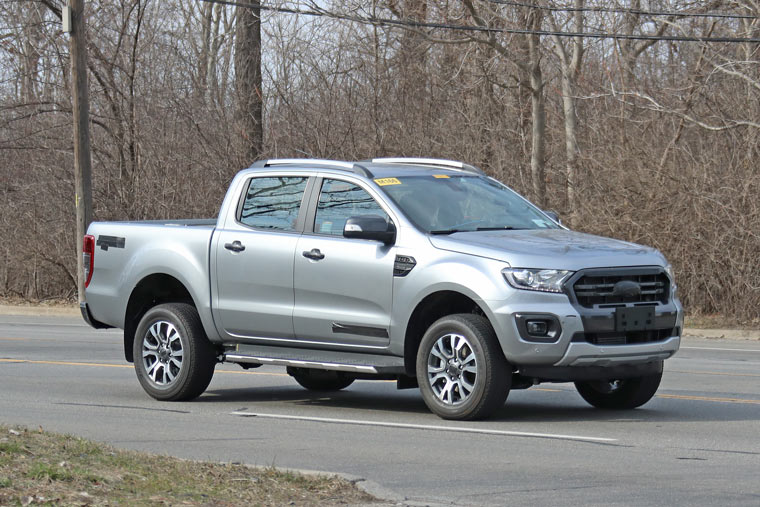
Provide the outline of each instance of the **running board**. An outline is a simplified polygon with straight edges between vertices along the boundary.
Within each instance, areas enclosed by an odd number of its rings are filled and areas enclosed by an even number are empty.
[[[273,365],[339,371],[373,375],[390,374],[405,374],[404,361],[402,357],[372,354],[278,347],[258,346],[239,344],[237,350],[226,352],[222,358],[223,362],[264,365]]]

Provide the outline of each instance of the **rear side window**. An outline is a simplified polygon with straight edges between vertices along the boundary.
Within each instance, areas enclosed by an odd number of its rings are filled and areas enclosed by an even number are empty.
[[[389,217],[371,195],[355,184],[339,180],[325,179],[323,182],[317,207],[314,228],[315,233],[342,236],[345,223],[349,217],[362,216],[376,216],[381,217],[388,221]]]
[[[307,177],[261,177],[251,179],[246,194],[240,215],[239,221],[248,226],[258,228],[291,231],[295,230],[298,214],[307,182]]]

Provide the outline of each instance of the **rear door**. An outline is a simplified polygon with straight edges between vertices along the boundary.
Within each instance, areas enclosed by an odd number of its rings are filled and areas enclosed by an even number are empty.
[[[358,182],[338,177],[316,180],[314,192],[317,196],[306,221],[304,235],[299,238],[295,252],[294,271],[295,303],[293,320],[296,339],[303,341],[359,346],[388,346],[392,298],[393,270],[396,247],[383,245],[380,241],[344,238],[342,234],[345,221],[351,216],[374,215],[390,220],[389,215],[372,195]]]
[[[228,219],[224,227],[216,236],[216,279],[218,296],[215,316],[225,334],[237,337],[292,339],[294,334],[292,317],[294,300],[293,283],[293,263],[296,246],[303,228],[305,214],[301,211],[309,180],[308,176],[254,176],[247,181],[234,220]]]

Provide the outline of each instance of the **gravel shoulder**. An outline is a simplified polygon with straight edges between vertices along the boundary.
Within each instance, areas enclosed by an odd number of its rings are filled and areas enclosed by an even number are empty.
[[[51,316],[74,317],[81,316],[79,308],[74,305],[55,304],[49,305],[16,305],[0,304],[0,315],[42,316]]]

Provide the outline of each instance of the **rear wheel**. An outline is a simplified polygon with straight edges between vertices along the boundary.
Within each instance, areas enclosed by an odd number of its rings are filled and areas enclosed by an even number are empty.
[[[486,318],[472,314],[457,314],[443,317],[431,325],[423,337],[419,347],[416,365],[417,378],[424,401],[432,412],[445,419],[468,420],[485,418],[504,405],[511,385],[511,370],[502,352],[494,331]]]
[[[292,367],[288,367],[287,372],[303,387],[309,390],[325,392],[326,391],[337,391],[346,388],[354,382],[354,379],[343,372]]]
[[[139,381],[146,392],[154,398],[164,401],[176,401],[193,399],[203,393],[212,379],[216,362],[216,351],[208,340],[204,331],[197,311],[192,305],[181,303],[170,303],[156,306],[148,311],[140,321],[136,333],[133,348],[135,370]]]
[[[606,409],[634,409],[648,402],[655,394],[660,384],[662,372],[651,375],[627,379],[575,382],[576,389],[586,402],[595,407]]]

